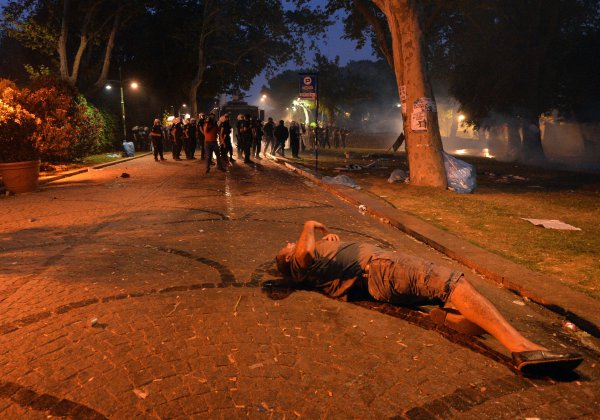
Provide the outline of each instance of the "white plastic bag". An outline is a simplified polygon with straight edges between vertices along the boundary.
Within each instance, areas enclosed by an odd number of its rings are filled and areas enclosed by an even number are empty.
[[[123,141],[123,153],[125,157],[133,157],[135,152],[135,150],[134,143],[125,141],[124,143]]]
[[[444,161],[448,183],[448,188],[458,193],[469,193],[473,192],[477,185],[476,180],[476,169],[475,167],[444,152],[443,151]]]
[[[357,189],[360,189],[360,185],[359,187],[351,178],[345,175],[338,175],[334,177],[324,176],[322,179],[323,182],[331,184],[345,185],[346,186]]]

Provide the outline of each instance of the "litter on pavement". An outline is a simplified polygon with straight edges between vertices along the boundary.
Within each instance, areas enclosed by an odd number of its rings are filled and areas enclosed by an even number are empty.
[[[400,169],[395,169],[390,175],[390,176],[387,181],[389,183],[400,182],[404,182],[408,177],[408,175],[404,170]]]
[[[352,188],[359,189],[361,187],[357,185],[353,179],[345,175],[338,175],[334,177],[332,177],[326,176],[322,178],[322,181],[329,184],[333,184],[344,185]]]
[[[541,226],[547,229],[566,230],[581,231],[581,229],[568,224],[558,220],[541,219],[537,219],[521,218],[524,220],[528,221],[536,226]]]

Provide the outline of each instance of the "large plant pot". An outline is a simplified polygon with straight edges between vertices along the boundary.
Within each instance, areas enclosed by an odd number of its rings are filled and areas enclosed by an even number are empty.
[[[40,162],[36,160],[37,161],[30,161],[7,163],[0,163],[0,172],[5,189],[13,193],[21,193],[33,191],[37,188],[38,182]]]

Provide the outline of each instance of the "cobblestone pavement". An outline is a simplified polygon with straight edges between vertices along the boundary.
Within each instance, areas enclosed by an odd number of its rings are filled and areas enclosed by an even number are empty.
[[[215,170],[205,176],[202,161],[155,163],[150,156],[51,183],[34,193],[0,199],[0,418],[190,418],[430,418],[437,417],[548,418],[593,417],[600,409],[598,340],[584,333],[562,329],[562,319],[470,273],[466,274],[520,330],[549,347],[574,349],[586,354],[586,361],[572,377],[527,379],[511,370],[506,353],[492,338],[473,339],[432,325],[422,310],[398,308],[369,301],[346,304],[309,291],[266,293],[261,282],[276,278],[273,256],[286,240],[295,240],[305,219],[319,219],[344,239],[368,241],[460,268],[453,261],[397,231],[367,217],[311,184],[267,161],[254,165],[235,164],[226,174]]]

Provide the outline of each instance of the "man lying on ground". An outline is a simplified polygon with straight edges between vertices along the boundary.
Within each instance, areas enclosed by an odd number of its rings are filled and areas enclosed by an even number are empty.
[[[336,234],[327,234],[326,226],[316,221],[306,221],[297,243],[289,243],[281,249],[276,257],[277,268],[294,286],[319,289],[334,298],[342,298],[355,291],[367,291],[375,300],[402,305],[413,305],[424,301],[438,299],[444,306],[436,313],[445,315],[440,320],[450,326],[466,327],[472,330],[479,327],[489,333],[511,352],[514,366],[524,373],[545,371],[549,369],[572,370],[584,360],[581,355],[574,353],[555,353],[527,339],[516,330],[485,297],[478,293],[461,273],[415,257],[393,251],[387,251],[370,244],[353,242],[341,242]],[[315,230],[325,234],[322,240],[316,241]]]

